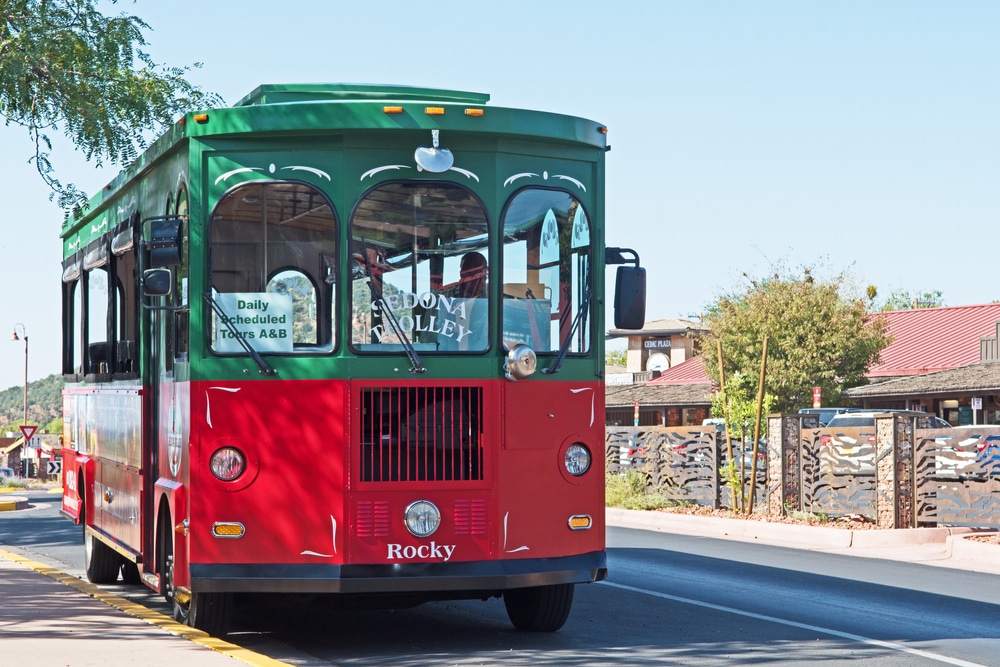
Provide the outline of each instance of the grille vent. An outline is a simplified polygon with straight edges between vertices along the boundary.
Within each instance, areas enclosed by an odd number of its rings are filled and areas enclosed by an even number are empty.
[[[360,444],[361,480],[365,482],[418,482],[473,481],[483,480],[482,423],[483,391],[481,387],[435,387],[421,386],[365,388],[361,390],[361,440]]]

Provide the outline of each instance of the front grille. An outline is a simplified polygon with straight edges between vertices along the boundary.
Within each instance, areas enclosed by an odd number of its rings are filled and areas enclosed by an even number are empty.
[[[482,425],[483,421],[483,390],[478,387],[421,387],[365,388],[361,390],[360,474],[362,482],[396,482],[475,481],[483,479]]]

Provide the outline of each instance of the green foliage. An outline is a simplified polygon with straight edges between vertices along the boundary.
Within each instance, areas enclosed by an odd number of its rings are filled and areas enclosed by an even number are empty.
[[[634,510],[653,510],[671,506],[679,506],[687,503],[669,499],[654,490],[649,489],[647,476],[638,470],[629,470],[620,474],[610,473],[606,475],[606,506]]]
[[[59,419],[59,431],[51,431],[47,425],[44,430],[48,432],[61,433],[62,407],[62,379],[60,375],[52,375],[28,384],[28,422],[35,425],[48,424]],[[0,433],[8,431],[16,432],[23,419],[24,386],[20,385],[0,391]]]
[[[774,398],[770,411],[793,412],[812,405],[812,387],[821,387],[824,405],[838,405],[842,390],[866,383],[864,375],[890,341],[885,318],[869,316],[870,299],[846,296],[848,280],[844,273],[828,280],[817,279],[807,267],[800,276],[778,273],[760,280],[752,279],[744,291],[721,296],[707,311],[704,321],[711,331],[711,337],[722,342],[725,372],[727,378],[739,372],[753,380],[754,392],[759,371],[764,337],[769,338],[766,389]],[[717,347],[712,340],[704,345],[705,369],[718,382]]]
[[[918,294],[912,293],[908,290],[893,290],[878,310],[885,312],[890,311],[931,308],[941,307],[945,305],[941,290],[926,291]]]
[[[27,488],[27,482],[22,479],[4,476],[0,476],[0,488]]]
[[[829,522],[829,518],[827,514],[821,512],[815,514],[808,512],[793,509],[785,502],[784,511],[786,516],[796,521],[810,524],[817,523],[824,524]]]
[[[142,33],[150,27],[138,17],[125,14],[106,16],[97,10],[97,0],[0,0],[0,117],[26,128],[36,147],[31,160],[64,211],[77,213],[87,204],[87,196],[71,184],[63,185],[54,175],[49,132],[64,132],[89,161],[124,164],[133,160],[146,146],[148,131],[163,131],[186,111],[220,105],[220,97],[203,92],[184,79],[192,67],[166,67],[156,63],[140,49],[147,44]]]
[[[617,350],[615,351],[610,351],[606,352],[606,356],[605,363],[608,365],[623,367],[627,367],[627,350]]]

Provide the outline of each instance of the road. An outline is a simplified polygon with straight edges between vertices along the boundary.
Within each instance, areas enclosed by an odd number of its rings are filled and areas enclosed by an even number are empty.
[[[401,611],[347,611],[332,609],[320,600],[284,600],[256,597],[243,600],[229,641],[294,665],[397,665],[407,667],[419,665],[660,665],[731,666],[752,664],[779,666],[820,662],[825,666],[870,665],[881,667],[1000,665],[1000,576],[906,563],[773,547],[765,545],[616,528],[608,529],[611,580],[578,588],[573,613],[564,629],[554,634],[525,634],[511,629],[501,601],[436,603]],[[57,514],[58,496],[33,495],[33,510],[0,513],[0,546],[82,577],[81,531]],[[113,591],[163,611],[161,600],[139,587],[114,586]]]

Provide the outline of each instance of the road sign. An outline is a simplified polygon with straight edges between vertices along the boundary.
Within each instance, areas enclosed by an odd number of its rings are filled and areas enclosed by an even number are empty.
[[[46,473],[48,476],[61,475],[61,461],[47,461],[47,468]]]
[[[822,394],[821,387],[813,387],[813,407],[818,408],[822,406]]]
[[[21,425],[20,429],[24,437],[26,442],[30,440],[34,434],[37,429],[37,425]]]

